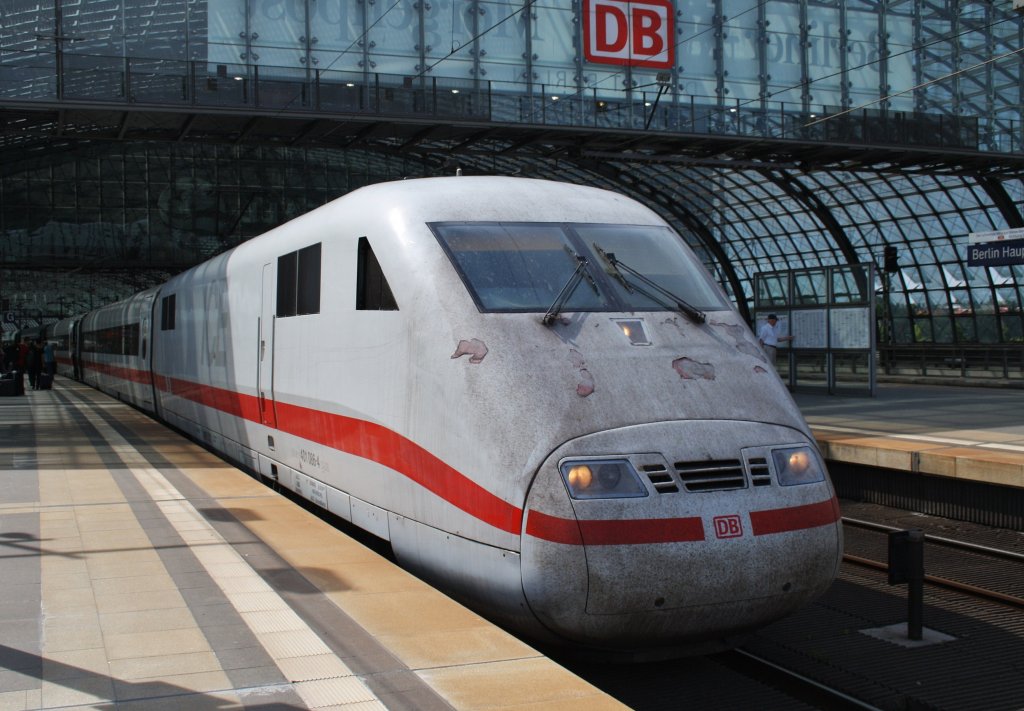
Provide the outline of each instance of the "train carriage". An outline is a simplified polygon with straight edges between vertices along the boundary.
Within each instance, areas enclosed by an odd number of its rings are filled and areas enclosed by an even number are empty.
[[[495,620],[539,640],[636,656],[712,651],[735,644],[741,635],[796,609],[824,591],[837,573],[841,548],[837,501],[808,427],[751,333],[683,241],[650,209],[615,193],[539,180],[457,177],[402,181],[362,188],[236,248],[131,301],[83,319],[83,335],[130,321],[150,304],[154,403],[147,407],[142,389],[129,390],[138,403],[222,453],[390,542],[399,561]],[[110,387],[124,373],[108,368],[97,381]]]
[[[155,287],[118,302],[101,307],[83,316],[78,324],[78,359],[81,379],[87,384],[149,412],[154,413],[154,398],[151,367],[151,346],[152,342],[151,323],[152,306],[159,288]]]
[[[50,327],[48,337],[55,345],[56,373],[64,377],[73,378],[79,378],[77,358],[79,350],[77,341],[81,316],[62,319]]]

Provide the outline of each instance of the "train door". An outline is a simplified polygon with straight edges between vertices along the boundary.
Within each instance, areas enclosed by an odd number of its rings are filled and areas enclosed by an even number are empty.
[[[163,305],[162,290],[158,290],[154,296],[148,312],[144,317],[142,331],[148,341],[148,345],[143,345],[146,361],[143,365],[150,374],[150,385],[153,396],[153,412],[159,418],[164,419],[163,404],[160,393],[157,389],[157,331],[161,326],[161,318],[163,314]],[[143,344],[147,342],[143,340]]]
[[[156,304],[160,303],[160,291],[155,289],[152,299],[148,305],[144,304],[140,316],[140,366],[146,373],[146,378],[143,384],[145,395],[142,399],[149,403],[154,413],[158,413],[158,405],[159,399],[156,392],[153,364],[153,331],[152,326],[156,321],[153,315]]]
[[[273,263],[264,264],[262,278],[262,299],[259,326],[258,380],[259,407],[262,424],[276,428],[276,415],[274,405],[273,381],[274,337],[276,298],[276,281]]]
[[[76,381],[81,381],[82,377],[80,362],[80,329],[81,319],[79,318],[72,322],[69,335],[70,353],[72,365],[73,377]]]

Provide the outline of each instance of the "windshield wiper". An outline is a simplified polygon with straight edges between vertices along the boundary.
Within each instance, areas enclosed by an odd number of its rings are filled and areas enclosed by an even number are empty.
[[[703,323],[707,320],[705,313],[701,311],[670,291],[662,287],[644,275],[617,259],[614,253],[606,252],[595,243],[594,247],[596,251],[611,267],[611,273],[623,286],[630,293],[637,292],[663,306],[675,309],[687,315],[697,323]],[[656,292],[661,298],[639,285],[626,278],[623,271],[628,273],[642,284]],[[667,299],[671,303],[666,303],[663,299]]]
[[[587,270],[588,260],[583,256],[567,250],[578,262],[576,269],[559,292],[551,306],[542,318],[542,323],[547,326],[551,325],[557,317],[565,304],[583,279],[586,278],[596,293],[599,293],[596,282]]]

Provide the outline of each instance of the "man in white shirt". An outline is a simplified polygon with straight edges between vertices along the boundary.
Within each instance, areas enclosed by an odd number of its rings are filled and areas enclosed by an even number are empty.
[[[778,321],[777,315],[773,313],[768,315],[766,322],[759,329],[758,334],[759,342],[768,357],[770,363],[774,364],[776,361],[777,347],[780,341],[792,341],[794,337],[792,335],[780,336],[776,329]]]

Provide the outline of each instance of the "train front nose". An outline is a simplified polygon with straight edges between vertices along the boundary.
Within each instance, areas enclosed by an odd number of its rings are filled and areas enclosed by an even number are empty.
[[[643,425],[589,435],[561,446],[542,466],[528,498],[522,553],[524,590],[534,614],[554,635],[572,642],[606,649],[673,648],[700,653],[731,646],[735,637],[788,614],[823,592],[835,577],[842,548],[835,497],[817,455],[800,434],[786,427],[743,422],[677,422]]]

